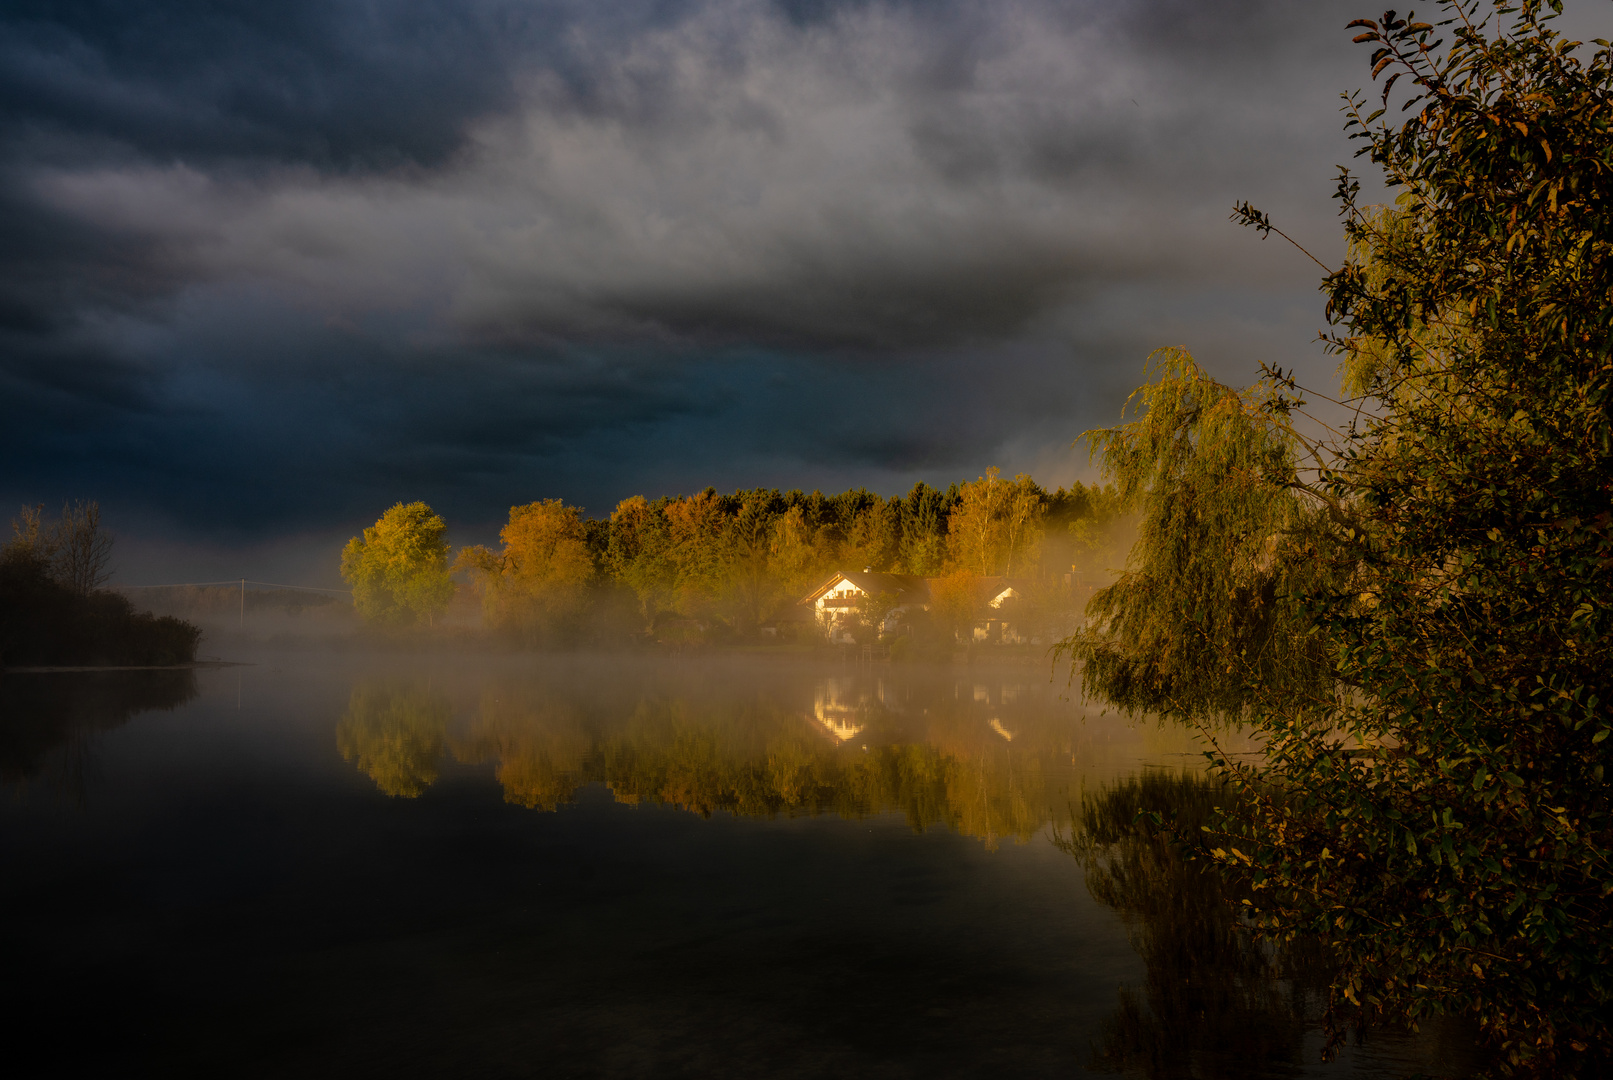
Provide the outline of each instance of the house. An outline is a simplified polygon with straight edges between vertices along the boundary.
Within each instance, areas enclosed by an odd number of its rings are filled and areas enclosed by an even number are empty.
[[[883,596],[894,602],[880,628],[882,635],[896,631],[916,613],[930,608],[932,583],[938,579],[865,570],[861,572],[841,571],[832,575],[799,602],[796,609],[808,612],[834,643],[851,643],[859,613],[869,598]],[[972,628],[973,641],[981,642],[1022,643],[1025,639],[1015,630],[1012,620],[1012,602],[1020,598],[1020,590],[1005,577],[978,578],[978,609],[985,614]]]
[[[930,600],[929,581],[924,577],[866,571],[837,571],[799,602],[798,607],[808,609],[815,620],[835,643],[849,643],[854,640],[850,629],[858,622],[858,614],[868,599],[884,596],[894,601],[881,626],[881,633],[891,632],[914,611],[927,609]]]
[[[1017,632],[1012,621],[1012,602],[1021,599],[1021,592],[1004,577],[989,577],[980,579],[980,590],[981,610],[986,614],[973,626],[973,639],[977,642],[989,642],[1011,644],[1023,643],[1026,639]]]

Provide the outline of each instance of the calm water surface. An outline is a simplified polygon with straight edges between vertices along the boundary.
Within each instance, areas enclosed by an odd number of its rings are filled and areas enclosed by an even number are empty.
[[[746,659],[360,657],[303,653],[255,656],[253,665],[188,673],[17,674],[0,681],[0,891],[6,964],[4,1015],[46,1053],[44,1074],[96,1062],[128,1073],[207,1069],[212,1075],[949,1077],[1082,1075],[1395,1077],[1456,1067],[1455,1052],[1438,1038],[1377,1035],[1322,1067],[1311,1005],[1255,953],[1228,948],[1191,875],[1150,863],[1143,848],[1081,846],[1096,813],[1129,823],[1126,791],[1194,792],[1197,749],[1185,735],[1086,712],[1042,667],[909,669]]]

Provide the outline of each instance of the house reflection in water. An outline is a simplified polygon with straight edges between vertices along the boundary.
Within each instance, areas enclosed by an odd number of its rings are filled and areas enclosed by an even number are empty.
[[[852,678],[828,678],[815,688],[813,718],[820,727],[839,742],[846,742],[866,730],[867,725],[860,720],[867,707],[867,695],[857,692]],[[882,698],[883,685],[879,684],[875,692],[876,697]]]

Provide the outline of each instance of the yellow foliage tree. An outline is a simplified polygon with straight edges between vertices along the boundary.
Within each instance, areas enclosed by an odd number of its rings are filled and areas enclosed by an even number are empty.
[[[670,541],[669,555],[676,567],[676,585],[679,611],[687,615],[704,615],[713,596],[727,581],[728,516],[724,510],[722,498],[711,488],[702,493],[669,502],[665,509]]]
[[[349,541],[342,554],[341,575],[352,587],[355,607],[367,621],[394,624],[428,623],[445,610],[455,591],[448,572],[446,524],[425,502],[399,503],[384,513],[377,523]]]
[[[978,481],[960,487],[961,500],[950,514],[948,533],[949,551],[953,565],[983,577],[1030,573],[1038,562],[1046,505],[1044,493],[1029,475],[1019,474],[1012,482],[1001,479],[1000,470],[993,466]]]
[[[611,515],[606,560],[609,573],[620,583],[632,589],[639,602],[642,617],[647,624],[661,608],[669,604],[675,583],[675,566],[666,553],[670,543],[664,515],[641,495],[635,495],[621,501]]]

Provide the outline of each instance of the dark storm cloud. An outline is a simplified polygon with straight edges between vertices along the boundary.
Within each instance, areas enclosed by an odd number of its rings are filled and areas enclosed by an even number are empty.
[[[440,163],[459,146],[466,118],[509,106],[514,100],[504,53],[543,29],[536,19],[514,17],[516,8],[441,0],[372,4],[284,0],[274,3],[167,0],[142,3],[26,1],[6,5],[0,90],[9,129],[41,129],[128,146],[146,154],[195,160],[270,158],[345,169]]]
[[[893,482],[978,471],[996,454],[1035,464],[1088,423],[1109,420],[1146,347],[1191,337],[1227,352],[1267,348],[1270,326],[1292,331],[1310,270],[1225,224],[1233,199],[1255,198],[1324,252],[1337,246],[1325,196],[1331,161],[1345,157],[1333,111],[1336,91],[1364,81],[1341,28],[1355,6],[1281,0],[907,3],[722,0],[548,3],[430,0],[264,4],[152,2],[11,4],[0,17],[0,440],[5,494],[118,493],[195,527],[276,528],[372,513],[374,503],[417,492],[485,517],[518,500],[559,493],[599,511],[628,490],[723,483]]]

